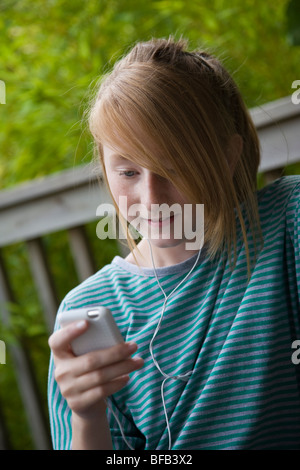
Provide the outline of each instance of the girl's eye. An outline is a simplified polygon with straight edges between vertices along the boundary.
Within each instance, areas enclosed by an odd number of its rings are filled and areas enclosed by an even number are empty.
[[[132,170],[131,171],[129,170],[127,171],[123,171],[119,173],[120,176],[124,176],[129,178],[135,175],[136,172]]]

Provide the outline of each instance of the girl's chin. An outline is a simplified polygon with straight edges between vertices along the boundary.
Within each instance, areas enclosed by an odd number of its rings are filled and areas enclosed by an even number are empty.
[[[148,240],[150,241],[152,246],[154,246],[158,248],[172,248],[179,247],[181,244],[183,251],[185,248],[185,244],[186,240],[178,239],[169,239],[157,238],[143,237],[143,240]]]

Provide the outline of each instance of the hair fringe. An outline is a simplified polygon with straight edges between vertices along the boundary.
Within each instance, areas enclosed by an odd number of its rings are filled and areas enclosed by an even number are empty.
[[[256,197],[256,180],[260,157],[260,150],[256,130],[236,84],[219,60],[206,50],[188,51],[188,40],[181,37],[177,42],[171,35],[168,39],[152,39],[146,42],[138,42],[129,53],[116,62],[112,72],[102,77],[87,113],[89,128],[95,140],[96,154],[102,162],[102,141],[108,141],[113,145],[120,134],[133,150],[132,159],[158,172],[163,172],[161,163],[136,136],[137,124],[146,134],[154,136],[164,153],[164,157],[170,160],[181,173],[181,180],[169,178],[181,191],[196,202],[203,197],[208,211],[207,230],[208,257],[211,261],[222,254],[227,255],[232,271],[237,263],[237,244],[238,222],[244,243],[247,263],[248,281],[259,249],[263,241]],[[236,133],[243,138],[243,149],[232,177],[227,166],[225,148],[230,137]],[[127,235],[128,245],[132,253],[137,247],[119,213],[119,219]],[[245,221],[248,219],[254,245],[254,255],[252,260]],[[215,194],[210,191],[213,187]]]

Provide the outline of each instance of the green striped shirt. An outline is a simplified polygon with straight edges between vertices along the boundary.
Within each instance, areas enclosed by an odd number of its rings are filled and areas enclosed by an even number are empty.
[[[242,235],[238,233],[237,263],[233,272],[225,256],[209,262],[203,249],[196,267],[190,276],[168,301],[162,323],[153,345],[155,358],[165,373],[175,375],[192,372],[187,381],[168,379],[165,384],[164,397],[170,424],[173,449],[300,449],[300,366],[292,362],[292,342],[300,337],[300,207],[299,202],[300,176],[282,177],[256,193],[265,245],[260,249],[249,283],[247,276],[247,265]],[[113,261],[69,293],[60,305],[60,311],[87,306],[103,305],[110,308],[125,340],[136,341],[139,347],[138,353],[145,361],[143,368],[133,373],[127,385],[110,400],[129,444],[135,449],[168,450],[169,441],[161,394],[163,377],[154,364],[149,351],[149,345],[161,313],[164,297],[151,268],[140,268],[117,256]],[[50,358],[48,394],[52,437],[54,449],[70,449],[72,444],[71,413],[53,376],[53,362]],[[170,293],[185,276],[196,260],[196,255],[182,263],[156,269],[159,280],[166,294]],[[108,411],[114,449],[128,449],[114,416]],[[253,241],[246,221],[250,252],[254,256]]]

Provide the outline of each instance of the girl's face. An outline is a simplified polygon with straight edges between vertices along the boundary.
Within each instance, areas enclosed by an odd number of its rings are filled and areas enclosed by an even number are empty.
[[[168,248],[177,247],[185,251],[186,234],[188,231],[186,225],[190,225],[189,233],[193,233],[193,219],[195,215],[195,210],[169,180],[123,157],[107,146],[103,146],[103,157],[108,183],[114,199],[123,217],[134,226],[143,237],[151,240],[152,247],[161,248]],[[168,173],[172,171],[171,167],[167,169]],[[193,239],[188,236],[188,240]]]

